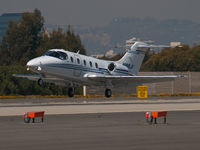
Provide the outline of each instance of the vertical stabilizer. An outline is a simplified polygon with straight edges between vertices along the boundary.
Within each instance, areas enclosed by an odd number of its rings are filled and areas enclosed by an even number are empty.
[[[117,62],[127,67],[128,68],[130,73],[134,75],[138,75],[137,74],[139,71],[145,55],[146,51],[150,48],[167,48],[174,47],[176,46],[162,45],[149,45],[143,42],[135,42],[132,46],[130,50],[128,50],[128,52]],[[181,47],[180,45],[179,47]]]
[[[149,48],[147,44],[143,42],[135,42],[134,45],[132,45],[131,49],[126,52],[126,54],[117,62],[125,66],[129,69],[129,72],[135,75],[137,75],[137,73],[138,73],[144,58],[145,54],[145,53],[147,50]]]

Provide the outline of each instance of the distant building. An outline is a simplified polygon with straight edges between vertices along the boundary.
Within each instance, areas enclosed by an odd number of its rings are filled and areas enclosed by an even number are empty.
[[[170,42],[170,46],[174,47],[182,45],[181,44],[181,42]]]
[[[128,51],[134,43],[139,41],[144,42],[150,44],[155,42],[150,40],[148,41],[144,41],[138,38],[134,37],[128,40],[126,40],[126,51]]]
[[[94,54],[90,56],[96,58],[101,58],[105,56],[105,57],[110,58],[111,58],[117,54],[114,53],[114,49],[113,51],[112,49],[108,51],[104,54]]]
[[[5,33],[8,26],[10,20],[17,21],[15,20],[20,20],[20,18],[22,14],[20,13],[5,13],[1,15],[0,18],[0,41],[2,39],[2,35]]]
[[[45,29],[43,33],[41,34],[44,36],[50,37],[50,35],[49,31]]]
[[[89,56],[96,58],[100,58],[104,56],[103,54],[94,54]]]
[[[115,54],[113,50],[112,49],[108,51],[107,51],[105,55],[106,57],[110,58],[114,56],[115,56]]]

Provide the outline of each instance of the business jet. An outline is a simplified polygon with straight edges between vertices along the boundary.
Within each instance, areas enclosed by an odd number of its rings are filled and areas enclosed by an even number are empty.
[[[171,46],[159,45],[150,45],[146,43],[142,42],[135,42],[129,50],[125,54],[120,60],[116,61],[110,61],[102,60],[87,56],[72,52],[61,49],[52,49],[48,51],[41,56],[33,59],[27,62],[27,69],[39,74],[37,75],[33,75],[15,74],[12,76],[27,78],[31,80],[36,80],[40,86],[45,82],[54,83],[60,85],[68,86],[68,96],[73,98],[75,91],[75,87],[78,85],[93,86],[97,86],[105,88],[105,97],[112,97],[112,91],[110,90],[116,87],[120,88],[127,87],[132,87],[137,85],[141,85],[145,83],[150,83],[168,81],[183,77],[179,75],[151,76],[137,76],[138,73],[145,55],[145,53],[149,48],[162,47],[169,47]]]

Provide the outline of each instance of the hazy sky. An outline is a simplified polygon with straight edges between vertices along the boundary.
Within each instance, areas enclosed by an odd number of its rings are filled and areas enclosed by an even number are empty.
[[[111,19],[121,17],[136,17],[140,18],[149,17],[153,17],[159,19],[165,19],[169,18],[176,19],[187,19],[195,21],[200,23],[200,0],[0,0],[0,14],[8,12],[23,12],[27,10],[31,11],[35,8],[39,8],[45,18],[46,23],[50,24],[67,25],[69,24],[74,25],[90,25],[88,26],[97,25],[103,25],[109,22]]]

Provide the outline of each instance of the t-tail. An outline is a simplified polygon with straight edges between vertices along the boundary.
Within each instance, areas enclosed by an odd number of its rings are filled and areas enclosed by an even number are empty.
[[[139,71],[145,55],[146,51],[150,48],[161,48],[170,47],[172,46],[162,45],[149,45],[143,42],[135,42],[131,47],[131,49],[126,52],[126,54],[117,62],[125,66],[129,69],[129,72],[133,75],[137,75]]]

